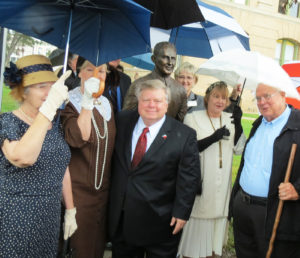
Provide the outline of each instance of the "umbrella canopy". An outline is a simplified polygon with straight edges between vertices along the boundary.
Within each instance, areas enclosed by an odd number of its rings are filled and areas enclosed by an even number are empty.
[[[294,84],[295,88],[296,88],[300,87],[300,61],[298,60],[299,61],[294,61],[283,64],[282,67],[288,74],[291,78]]]
[[[169,29],[180,26],[184,24],[195,22],[204,21],[204,18],[201,11],[198,7],[196,0],[137,0],[133,0],[137,3],[140,4],[153,12],[151,16],[151,26],[160,28],[165,29]]]
[[[84,57],[96,65],[120,58],[142,53],[150,51],[150,35],[149,31],[150,23],[150,12],[131,0],[24,0],[2,0],[0,3],[0,25],[2,26],[42,40],[54,45],[62,49],[66,48],[68,35],[69,22],[71,19],[71,29],[69,45],[70,51]]]
[[[142,69],[149,70],[153,70],[154,68],[154,64],[151,58],[152,54],[153,53],[144,53],[146,54],[135,55],[137,56],[128,57],[121,60],[124,62],[130,64],[136,67],[138,67]]]
[[[295,87],[299,94],[300,94],[300,61],[298,60],[299,61],[295,61],[283,64],[282,67],[288,74],[291,78],[293,82]],[[298,109],[300,109],[300,101],[294,99],[288,98],[286,98],[286,102],[294,107]]]
[[[237,49],[220,53],[211,58],[201,65],[198,71],[198,73],[212,76],[224,81],[231,85],[235,85],[240,82],[241,78],[245,79],[244,87],[254,91],[258,84],[262,83],[273,87],[285,92],[288,97],[300,99],[299,95],[294,86],[289,76],[276,61],[257,52]]]
[[[188,56],[204,58],[208,58],[220,52],[232,49],[238,48],[250,50],[249,43],[249,37],[238,23],[227,13],[220,8],[198,1],[198,7],[201,11],[206,21],[204,22],[198,22],[185,25],[167,31],[155,28],[151,28],[151,45],[153,48],[155,44],[161,41],[169,41],[175,44],[178,54]]]
[[[198,22],[185,25],[169,30],[165,30],[151,27],[150,34],[152,48],[159,42],[164,41],[168,41],[175,44],[178,54],[186,56],[190,56],[202,58],[209,58],[218,53],[232,49],[237,49],[235,48],[250,50],[249,43],[249,37],[238,23],[227,13],[220,8],[197,1],[199,10],[200,10],[205,18],[206,22]],[[143,64],[147,54],[138,56],[133,59],[129,59],[128,63],[133,65],[136,63]],[[138,59],[143,59],[139,63]]]

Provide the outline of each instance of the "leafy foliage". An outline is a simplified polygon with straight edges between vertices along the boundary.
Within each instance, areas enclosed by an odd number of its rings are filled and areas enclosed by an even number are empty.
[[[12,30],[8,30],[7,36],[6,53],[5,59],[6,61],[5,66],[8,66],[10,59],[11,55],[15,52],[22,51],[22,50],[24,46],[28,46],[33,47],[34,45],[35,44],[40,42],[31,37],[18,32]]]

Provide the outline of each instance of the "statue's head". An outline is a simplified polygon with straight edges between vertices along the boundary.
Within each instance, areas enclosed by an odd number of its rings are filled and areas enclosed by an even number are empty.
[[[154,62],[156,71],[162,76],[166,77],[171,75],[175,67],[176,63],[176,50],[175,45],[169,42],[161,42],[155,45],[152,57],[152,61]]]

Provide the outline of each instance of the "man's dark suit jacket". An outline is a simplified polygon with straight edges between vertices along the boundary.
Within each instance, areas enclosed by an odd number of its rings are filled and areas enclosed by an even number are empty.
[[[196,136],[196,132],[192,129],[172,118],[167,116],[165,121],[156,137],[140,163],[135,169],[131,169],[131,150],[132,134],[139,117],[137,111],[126,110],[118,113],[117,122],[117,132],[115,149],[113,158],[113,162],[109,214],[109,234],[113,238],[119,225],[122,212],[123,212],[123,234],[126,241],[133,244],[142,246],[169,241],[174,227],[170,227],[171,216],[185,220],[188,220],[192,209],[197,188],[200,177],[200,168],[199,153],[197,147]]]

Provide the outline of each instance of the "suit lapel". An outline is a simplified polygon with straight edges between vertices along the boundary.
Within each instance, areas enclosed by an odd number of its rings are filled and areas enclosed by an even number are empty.
[[[133,116],[131,120],[130,118],[127,125],[123,125],[126,127],[124,135],[125,138],[126,136],[123,152],[125,155],[125,161],[127,166],[131,171],[131,157],[132,141],[132,137],[133,131],[139,117],[138,113],[136,111]]]

